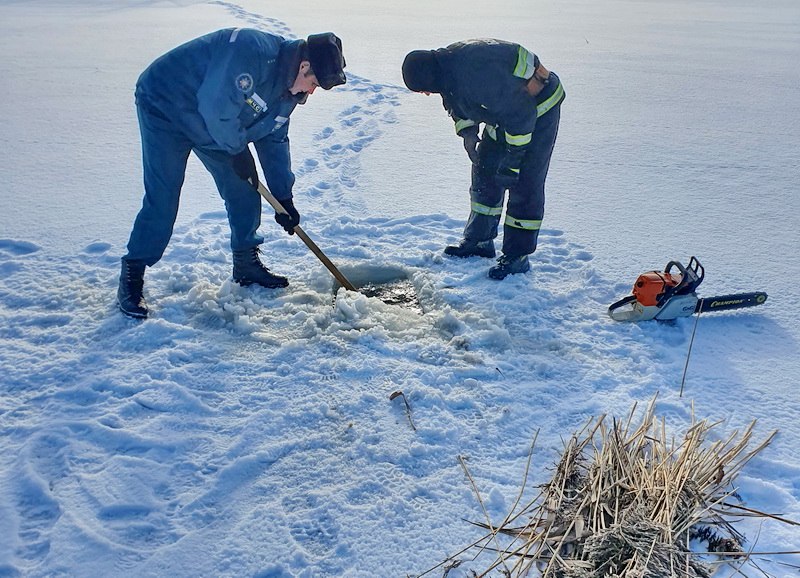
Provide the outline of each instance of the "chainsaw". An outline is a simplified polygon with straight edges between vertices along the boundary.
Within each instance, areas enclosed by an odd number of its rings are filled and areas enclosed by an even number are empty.
[[[693,255],[687,268],[677,261],[670,261],[663,271],[651,271],[644,273],[638,277],[633,287],[632,294],[609,305],[608,312],[611,318],[617,321],[634,322],[645,321],[654,319],[663,321],[690,316],[695,313],[730,310],[760,305],[766,301],[768,295],[764,292],[739,293],[707,298],[699,298],[695,291],[704,278],[704,268]]]

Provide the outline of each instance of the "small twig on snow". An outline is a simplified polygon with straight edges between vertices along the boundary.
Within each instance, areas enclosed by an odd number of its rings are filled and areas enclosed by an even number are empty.
[[[409,405],[403,392],[401,391],[396,391],[389,395],[389,400],[393,400],[398,397],[402,397],[404,402],[408,419],[411,426],[414,431],[418,431],[414,424],[411,415],[411,409]]]

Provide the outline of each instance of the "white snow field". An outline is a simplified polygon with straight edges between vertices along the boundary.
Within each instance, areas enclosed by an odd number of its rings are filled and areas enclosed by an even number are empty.
[[[532,439],[539,430],[528,487],[548,482],[564,441],[592,415],[627,416],[635,402],[644,407],[658,393],[657,412],[677,437],[696,419],[723,420],[722,437],[758,419],[757,436],[780,435],[741,472],[739,492],[749,507],[800,522],[800,317],[799,313],[800,183],[800,5],[794,0],[564,0],[472,2],[257,1],[0,0],[0,577],[402,577],[419,575],[479,538],[483,511],[457,458],[465,457],[490,515],[502,521],[519,492]],[[296,202],[306,231],[346,274],[359,279],[408,278],[417,292],[420,310],[336,288],[332,276],[296,236],[287,236],[264,208],[264,260],[274,271],[291,277],[287,289],[243,288],[232,282],[226,213],[209,174],[192,158],[174,236],[163,260],[147,272],[145,290],[153,316],[142,323],[123,317],[114,305],[121,256],[142,196],[139,139],[132,93],[138,74],[161,53],[203,33],[240,25],[294,38],[331,30],[343,38],[348,84],[315,94],[293,114],[291,132]],[[411,93],[403,85],[399,67],[406,52],[478,36],[521,42],[562,78],[567,94],[549,177],[547,212],[531,272],[498,282],[486,278],[489,260],[444,258],[441,248],[459,238],[468,213],[469,163],[438,98]],[[681,397],[679,393],[696,318],[636,324],[612,322],[605,308],[629,292],[638,274],[696,255],[706,268],[700,296],[760,290],[770,294],[765,306],[700,317]],[[800,551],[798,527],[771,520],[745,519],[736,524],[756,552]],[[756,556],[765,576],[798,576],[800,555]],[[465,554],[450,578],[487,566]]]

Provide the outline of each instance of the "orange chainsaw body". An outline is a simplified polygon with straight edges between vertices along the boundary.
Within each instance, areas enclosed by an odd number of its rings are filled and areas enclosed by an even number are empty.
[[[650,271],[640,275],[635,282],[632,293],[636,297],[636,301],[644,306],[653,306],[660,305],[659,298],[669,289],[676,287],[682,279],[682,275],[678,274],[673,274],[660,271]]]

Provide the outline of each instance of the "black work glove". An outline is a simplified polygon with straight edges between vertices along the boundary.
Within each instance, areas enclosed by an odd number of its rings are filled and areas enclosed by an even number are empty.
[[[478,159],[478,155],[477,146],[480,141],[478,134],[478,125],[474,125],[463,129],[458,133],[463,139],[463,145],[472,163],[477,165]]]
[[[519,146],[508,146],[505,155],[499,164],[495,178],[497,185],[504,189],[510,188],[518,182],[519,178],[519,171],[525,152],[525,147]]]
[[[495,182],[504,190],[512,187],[519,181],[519,172],[512,169],[512,168],[501,165],[498,170],[495,176]]]
[[[257,190],[259,181],[255,161],[248,146],[243,151],[232,156],[232,162],[234,170],[238,176],[249,183]]]
[[[280,213],[276,212],[275,217],[276,222],[282,226],[286,232],[290,235],[294,234],[294,227],[300,223],[300,216],[293,204],[292,198],[280,200],[278,201],[286,211],[286,213]]]

